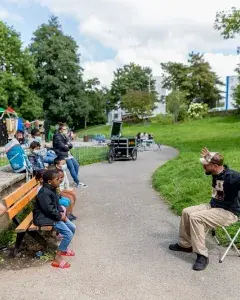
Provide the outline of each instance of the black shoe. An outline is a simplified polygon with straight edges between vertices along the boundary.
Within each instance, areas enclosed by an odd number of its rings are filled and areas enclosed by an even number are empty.
[[[74,221],[77,220],[77,217],[72,214],[68,214],[68,216],[67,216],[70,221]]]
[[[193,269],[197,271],[201,271],[205,269],[209,263],[209,258],[199,254],[197,254],[197,259],[194,265],[193,264]]]
[[[171,244],[169,247],[170,250],[175,251],[180,251],[189,253],[192,252],[192,247],[186,248],[182,247],[177,243],[175,244]]]

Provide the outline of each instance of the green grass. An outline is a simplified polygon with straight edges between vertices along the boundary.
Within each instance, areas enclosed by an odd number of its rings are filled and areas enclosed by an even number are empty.
[[[157,142],[177,148],[179,151],[179,156],[158,169],[153,175],[153,187],[158,190],[176,214],[180,215],[183,208],[205,202],[209,202],[211,191],[211,177],[206,177],[199,162],[201,148],[205,146],[212,151],[219,151],[224,155],[226,163],[233,169],[240,170],[240,150],[239,146],[240,136],[240,116],[228,116],[224,117],[217,117],[196,121],[192,121],[180,124],[166,125],[152,124],[154,125],[135,125],[123,127],[123,136],[131,135],[146,131],[153,134]],[[109,137],[110,127],[103,127],[93,128],[80,132],[80,134],[91,134],[102,133]],[[221,238],[223,233],[218,232]]]
[[[3,157],[0,157],[0,167],[2,167],[8,164],[8,162],[7,158]]]
[[[106,159],[107,155],[108,148],[106,147],[84,147],[82,148],[75,148],[71,151],[73,156],[76,158],[81,165],[85,165],[94,163],[102,161]]]

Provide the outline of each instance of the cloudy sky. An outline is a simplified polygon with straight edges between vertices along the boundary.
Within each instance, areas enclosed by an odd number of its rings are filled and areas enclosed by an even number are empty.
[[[32,32],[42,23],[47,21],[50,14],[58,15],[65,32],[73,36],[78,41],[86,78],[98,77],[102,83],[107,85],[111,82],[114,70],[125,63],[134,62],[151,67],[155,76],[161,75],[160,63],[170,61],[186,62],[187,54],[192,51],[204,52],[213,69],[225,80],[226,75],[235,75],[234,70],[240,59],[236,54],[237,45],[240,45],[240,36],[233,40],[223,40],[219,33],[214,31],[213,27],[216,11],[228,9],[233,6],[239,7],[239,0],[231,0],[228,5],[226,0],[204,0],[200,1],[180,0],[169,0],[165,1],[155,0],[24,0],[0,0],[0,18],[16,28],[21,33],[24,44],[28,44],[31,39]]]

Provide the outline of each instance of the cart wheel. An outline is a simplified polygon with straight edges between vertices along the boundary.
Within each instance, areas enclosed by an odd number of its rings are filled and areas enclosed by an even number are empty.
[[[107,158],[108,161],[111,165],[114,161],[114,153],[111,149],[108,153]]]
[[[137,160],[137,149],[133,149],[132,154],[132,160],[135,161]]]

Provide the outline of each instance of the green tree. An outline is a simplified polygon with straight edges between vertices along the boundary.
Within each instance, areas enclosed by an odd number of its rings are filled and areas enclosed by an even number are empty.
[[[215,21],[214,28],[220,32],[224,39],[231,39],[236,37],[236,35],[240,34],[240,9],[235,8],[237,7],[232,7],[230,10],[217,12]],[[240,106],[240,83],[236,88],[233,94],[233,97],[237,104],[237,106]],[[239,63],[236,69],[237,74],[238,73],[240,79],[240,63]],[[238,46],[237,49],[238,54],[240,54],[240,46]]]
[[[73,38],[64,34],[60,25],[57,17],[52,16],[47,24],[42,24],[34,33],[30,50],[34,57],[37,71],[37,80],[34,86],[37,93],[43,100],[43,107],[47,118],[53,122],[61,121],[78,127],[84,117],[89,111],[89,105],[85,102],[84,87],[82,76],[82,70],[80,66],[80,62],[77,43]]]
[[[110,104],[116,105],[119,101],[121,103],[122,96],[124,96],[129,90],[136,91],[140,91],[145,92],[150,91],[155,94],[155,81],[153,78],[151,69],[147,67],[143,67],[133,63],[129,63],[131,64],[125,65],[121,68],[117,69],[114,73],[114,78],[111,86],[109,98]]]
[[[154,109],[156,100],[154,95],[155,94],[144,91],[139,91],[129,90],[122,98],[122,108],[124,109],[134,117],[139,119],[143,119],[145,117],[151,116],[152,112]]]
[[[215,29],[221,32],[221,34],[225,40],[226,39],[235,38],[236,35],[240,33],[240,9],[235,8],[237,7],[232,7],[230,10],[217,12],[215,21],[214,26]],[[240,52],[240,47],[238,47],[238,52]]]
[[[26,119],[31,119],[42,117],[42,101],[34,92],[31,88],[31,86],[34,82],[36,73],[35,72],[34,61],[27,49],[22,49],[22,43],[19,34],[11,27],[0,21],[0,106],[5,107],[10,106]]]
[[[168,62],[166,63],[161,63],[161,67],[163,71],[163,88],[165,88],[169,90],[180,90],[188,92],[192,87],[189,76],[189,66],[186,65],[181,63],[173,62]]]
[[[199,53],[195,54],[193,52],[189,54],[189,79],[191,83],[188,96],[187,97],[189,101],[196,100],[199,102],[208,104],[209,107],[215,107],[219,102],[222,98],[222,93],[219,87],[225,85],[216,74],[216,73],[212,71],[210,64],[204,60],[204,55]]]
[[[204,56],[198,53],[193,53],[193,52],[189,54],[188,64],[177,63],[173,62],[163,63],[161,65],[163,72],[163,87],[169,90],[180,91],[184,92],[186,98],[189,103],[196,101],[208,104],[210,107],[214,107],[218,101],[222,98],[220,89],[219,87],[223,84],[215,73],[211,69],[210,64],[204,60]]]
[[[185,120],[185,119],[187,116],[188,102],[186,98],[186,94],[184,91],[178,90],[174,90],[167,96],[166,97],[166,106],[168,113],[174,115],[175,122]]]
[[[100,82],[98,78],[92,78],[94,79],[87,80],[85,83],[85,88],[86,102],[88,103],[89,111],[86,120],[90,125],[94,125],[101,124],[106,122],[106,108],[107,96],[108,92],[107,88],[103,87],[100,86]]]

